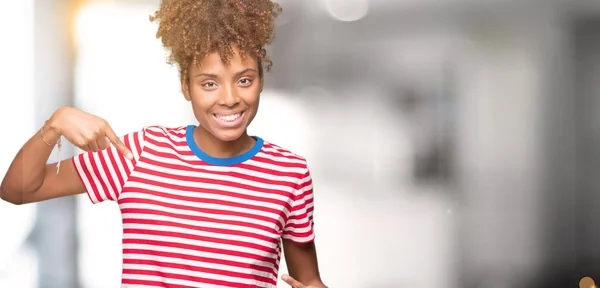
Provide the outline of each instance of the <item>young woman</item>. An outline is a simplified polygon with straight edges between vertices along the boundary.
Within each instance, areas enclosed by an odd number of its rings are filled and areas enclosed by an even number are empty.
[[[246,132],[257,112],[264,82],[263,67],[270,68],[271,62],[263,48],[273,40],[274,21],[281,8],[269,0],[242,1],[238,0],[162,0],[160,8],[150,20],[159,22],[157,36],[170,53],[169,61],[179,67],[183,95],[190,103],[199,124],[172,128],[150,126],[119,138],[104,119],[70,107],[60,108],[20,150],[4,178],[0,190],[2,199],[15,204],[29,203],[86,192],[93,203],[113,201],[119,205],[123,221],[123,258],[122,287],[276,287],[281,249],[285,254],[290,275],[281,277],[293,287],[325,287],[319,276],[313,229],[313,194],[311,177],[305,159],[285,149]],[[51,152],[63,137],[86,152],[57,164],[45,165]]]

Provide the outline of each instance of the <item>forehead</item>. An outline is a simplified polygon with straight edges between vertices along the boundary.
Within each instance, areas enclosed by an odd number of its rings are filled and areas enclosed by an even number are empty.
[[[209,72],[214,74],[229,73],[236,73],[243,70],[250,68],[251,69],[257,69],[258,63],[256,58],[248,56],[244,57],[240,56],[239,50],[234,49],[234,54],[228,59],[228,63],[224,63],[219,53],[218,52],[214,52],[207,55],[204,58],[197,62],[198,65],[193,65],[190,68],[191,71],[200,72]]]

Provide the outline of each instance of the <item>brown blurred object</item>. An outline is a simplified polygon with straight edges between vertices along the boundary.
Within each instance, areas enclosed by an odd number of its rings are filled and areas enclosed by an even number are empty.
[[[579,285],[580,288],[596,288],[596,287],[595,283],[593,279],[589,277],[585,277],[580,280]]]

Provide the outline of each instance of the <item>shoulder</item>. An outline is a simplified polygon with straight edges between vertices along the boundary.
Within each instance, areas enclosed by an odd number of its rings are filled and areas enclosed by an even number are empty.
[[[276,144],[264,140],[262,151],[265,154],[270,158],[278,162],[286,163],[294,166],[301,169],[308,171],[308,164],[306,158],[300,155],[295,153],[288,149],[280,146]]]
[[[174,127],[168,127],[157,125],[152,125],[150,126],[145,126],[140,130],[130,133],[124,135],[123,138],[125,145],[131,148],[138,148],[135,150],[140,153],[148,147],[163,146],[165,145],[176,146],[186,142],[185,136],[186,126]]]
[[[147,139],[168,138],[174,140],[178,140],[185,139],[186,135],[186,130],[187,126],[169,127],[158,125],[153,125],[149,126],[146,126],[142,129],[146,140]]]
[[[163,135],[174,135],[185,136],[187,126],[165,127],[167,126],[157,125],[151,125],[149,126],[145,126],[143,129],[144,132]]]
[[[306,158],[278,145],[265,141],[263,145],[263,152],[275,158],[279,159],[280,163],[284,163],[281,167],[282,170],[293,169],[295,173],[293,173],[295,178],[294,189],[295,193],[300,193],[302,196],[305,193],[312,194],[312,178]]]

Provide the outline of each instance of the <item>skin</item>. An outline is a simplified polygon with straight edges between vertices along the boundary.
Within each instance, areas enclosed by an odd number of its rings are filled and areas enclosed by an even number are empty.
[[[256,115],[259,104],[259,98],[263,88],[263,79],[259,76],[258,61],[253,57],[242,58],[237,47],[234,47],[235,54],[230,61],[229,65],[225,65],[217,53],[208,54],[198,65],[191,65],[188,71],[188,81],[182,80],[182,91],[186,100],[190,102],[195,116],[199,123],[194,132],[194,138],[199,147],[206,153],[214,157],[224,158],[236,156],[242,154],[248,150],[255,144],[255,140],[247,134],[246,130]],[[230,115],[243,112],[241,124],[231,128],[222,128],[214,115]]]
[[[303,244],[294,242],[284,239],[283,244],[284,252],[289,275],[282,275],[282,279],[293,288],[324,288],[328,287],[322,282],[319,272],[315,242],[313,241]]]
[[[196,65],[189,66],[188,81],[182,81],[182,90],[185,98],[191,105],[199,124],[194,131],[194,138],[198,146],[209,155],[220,158],[237,156],[247,151],[255,144],[255,140],[247,134],[247,128],[255,117],[258,110],[260,94],[263,88],[263,78],[256,58],[250,57],[242,58],[238,47],[234,47],[234,55],[227,64],[223,63],[218,53],[209,54]],[[56,164],[46,164],[53,147],[47,145],[44,141],[54,145],[62,137],[84,151],[100,151],[112,145],[130,160],[132,154],[116,135],[108,122],[99,117],[71,107],[62,107],[55,112],[39,131],[24,144],[12,162],[0,186],[0,198],[6,201],[17,205],[36,202],[83,193],[85,191],[70,158],[61,162],[60,173],[56,174]],[[286,262],[290,275],[283,275],[282,279],[293,288],[319,288],[326,287],[320,279],[316,250],[314,241],[302,244],[283,239],[283,244]],[[214,115],[229,115],[242,112],[240,124],[234,127],[222,127]]]
[[[36,202],[83,193],[85,190],[70,159],[61,162],[60,173],[57,174],[56,164],[45,165],[52,151],[52,147],[48,146],[41,137],[41,133],[49,144],[56,144],[61,135],[68,141],[85,151],[96,151],[107,148],[111,143],[122,153],[130,159],[131,153],[116,135],[108,123],[99,117],[71,107],[62,107],[56,111],[38,132],[29,139],[19,151],[10,166],[0,186],[0,198],[8,202],[18,205]]]

